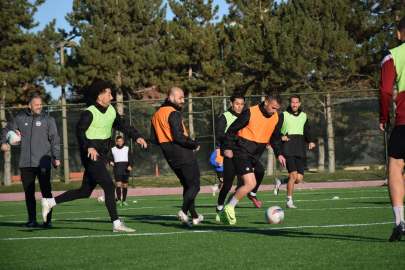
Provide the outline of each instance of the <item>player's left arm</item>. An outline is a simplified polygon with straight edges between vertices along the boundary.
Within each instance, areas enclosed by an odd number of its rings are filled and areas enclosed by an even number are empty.
[[[113,123],[112,127],[116,130],[121,132],[133,139],[138,143],[142,146],[141,147],[145,148],[148,146],[147,145],[141,134],[133,127],[126,122],[116,110],[116,117]]]
[[[274,151],[274,153],[276,156],[277,157],[281,155],[282,155],[282,144],[281,139],[283,134],[281,132],[281,128],[283,124],[279,117],[279,120],[270,138],[270,144]]]
[[[58,134],[56,125],[55,121],[53,117],[50,117],[47,122],[48,122],[48,139],[51,146],[51,151],[53,156],[54,162],[54,166],[57,167],[60,165],[60,138]]]
[[[310,127],[309,122],[307,117],[305,124],[304,125],[304,137],[305,141],[309,144],[309,149],[311,149],[315,147],[315,144],[311,137],[310,131]]]
[[[134,164],[133,157],[133,155],[131,151],[130,152],[130,148],[128,151],[128,166],[132,168]]]

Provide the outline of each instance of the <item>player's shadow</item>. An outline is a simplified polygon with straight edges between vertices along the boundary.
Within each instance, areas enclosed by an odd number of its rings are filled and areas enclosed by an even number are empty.
[[[368,204],[381,205],[385,205],[390,206],[391,204],[389,201],[387,202],[353,202],[351,203],[362,204]]]
[[[241,228],[241,232],[264,235],[265,236],[277,236],[297,238],[301,237],[308,238],[320,239],[335,240],[347,241],[362,242],[387,242],[387,239],[383,239],[371,237],[365,237],[357,235],[342,235],[331,233],[316,233],[304,232],[297,229],[269,229],[267,230],[262,228],[260,229],[251,228],[253,229],[246,228],[245,230]],[[262,224],[261,222],[256,224]]]

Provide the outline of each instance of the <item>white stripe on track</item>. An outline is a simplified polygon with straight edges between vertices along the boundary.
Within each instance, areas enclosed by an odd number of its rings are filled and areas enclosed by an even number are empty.
[[[42,239],[48,240],[57,239],[73,239],[92,238],[111,237],[134,236],[144,236],[167,235],[177,234],[194,233],[210,233],[223,232],[246,231],[258,231],[277,230],[296,229],[319,228],[327,228],[350,227],[365,226],[382,225],[391,224],[394,222],[383,222],[379,223],[375,223],[355,224],[342,224],[330,225],[308,226],[297,226],[285,227],[281,227],[249,228],[236,228],[213,230],[195,230],[197,231],[188,230],[176,232],[156,233],[130,233],[120,234],[98,235],[92,235],[74,236],[36,237],[9,238],[4,238],[0,239],[0,241],[6,241]]]

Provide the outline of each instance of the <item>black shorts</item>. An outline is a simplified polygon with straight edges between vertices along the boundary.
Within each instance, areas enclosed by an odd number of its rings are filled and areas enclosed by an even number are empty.
[[[234,155],[232,158],[236,174],[240,176],[251,173],[255,173],[254,172],[253,168],[255,167],[257,163],[252,163],[248,156],[244,155],[240,155],[236,156]]]
[[[287,156],[286,158],[285,156],[286,162],[286,166],[289,173],[296,171],[297,171],[298,174],[304,175],[304,165],[303,158],[298,156]]]
[[[400,126],[395,126],[392,132],[389,140],[388,155],[388,156],[393,158],[396,159],[401,159],[405,160],[405,125],[398,125]]]
[[[128,183],[129,175],[115,175],[115,181],[117,182]]]
[[[219,179],[220,183],[223,183],[223,171],[216,171],[216,173]]]

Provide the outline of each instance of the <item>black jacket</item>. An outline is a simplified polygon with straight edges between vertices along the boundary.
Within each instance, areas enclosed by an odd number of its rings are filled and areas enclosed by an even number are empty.
[[[106,163],[108,160],[108,154],[110,150],[109,143],[110,145],[110,138],[106,139],[97,139],[91,140],[86,137],[86,132],[93,120],[93,116],[91,112],[86,109],[82,114],[77,124],[76,131],[76,135],[80,148],[80,152],[83,156],[87,156],[87,152],[88,148],[94,148],[100,156],[97,157],[103,159]],[[128,124],[120,115],[117,111],[116,113],[116,117],[113,123],[112,128],[123,133],[127,136],[135,140],[143,136],[133,127]],[[105,107],[96,102],[93,98],[89,97],[86,102],[88,107],[94,105],[101,113],[105,114],[108,108]]]
[[[267,143],[259,143],[252,141],[246,139],[240,136],[236,142],[236,146],[233,145],[235,136],[238,132],[249,124],[251,113],[249,108],[241,113],[239,117],[233,123],[228,129],[227,131],[223,148],[226,150],[233,150],[235,155],[245,154],[245,155],[249,156],[250,160],[254,163],[258,162],[264,151],[266,149]],[[271,136],[269,141],[272,148],[273,148],[274,152],[277,157],[282,154],[281,147],[281,132],[280,134],[281,127],[280,122],[278,122]],[[263,115],[267,118],[274,117],[268,115],[264,108],[264,102],[259,104],[259,108]]]
[[[310,127],[309,122],[307,117],[305,124],[304,125],[304,131],[303,135],[296,135],[282,134],[282,136],[286,135],[288,137],[289,141],[282,141],[283,155],[284,156],[294,156],[305,157],[305,142],[309,143],[313,142],[310,132]],[[293,114],[292,110],[290,106],[287,106],[289,107],[285,110],[292,115],[298,117],[301,113],[302,111],[299,107],[298,112],[298,114]],[[282,127],[284,122],[284,114],[280,114],[279,119],[280,127]]]
[[[184,167],[192,164],[197,162],[197,159],[193,151],[198,147],[198,144],[188,136],[184,135],[184,131],[182,121],[181,111],[181,107],[174,104],[167,99],[160,107],[165,107],[169,106],[173,107],[176,111],[171,112],[168,119],[169,124],[173,135],[174,141],[169,142],[159,143],[153,123],[151,123],[151,130],[150,137],[151,143],[156,144],[160,146],[165,157],[169,165],[172,169],[176,169]]]
[[[215,134],[216,138],[220,143],[220,145],[224,145],[224,142],[226,134],[225,132],[226,128],[228,125],[226,117],[225,117],[223,113],[219,118],[215,126]],[[237,117],[241,116],[233,110],[231,106],[228,110],[231,114]],[[223,151],[224,151],[222,146],[220,149],[222,157],[223,155],[224,157]]]

